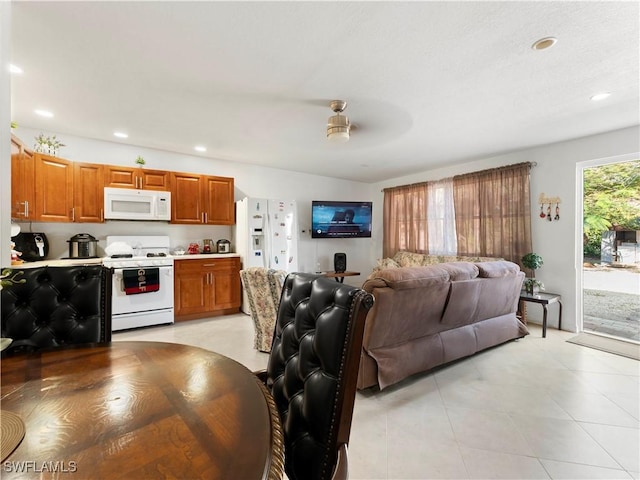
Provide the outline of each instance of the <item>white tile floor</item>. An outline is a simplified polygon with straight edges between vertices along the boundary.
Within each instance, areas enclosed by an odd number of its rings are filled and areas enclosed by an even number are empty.
[[[541,339],[541,328],[530,324],[531,335],[451,364],[432,373],[419,375],[381,391],[361,391],[357,396],[349,450],[350,479],[640,479],[640,362],[565,342],[575,334],[548,329],[546,339]],[[230,356],[253,370],[266,367],[267,355],[252,349],[253,329],[250,317],[240,314],[114,334],[114,341],[129,340],[163,341],[195,345]]]

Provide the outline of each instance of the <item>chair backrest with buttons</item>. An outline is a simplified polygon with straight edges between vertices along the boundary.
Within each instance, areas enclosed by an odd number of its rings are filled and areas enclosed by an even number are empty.
[[[288,275],[284,283],[266,376],[266,385],[271,391],[281,416],[285,445],[285,470],[290,480],[331,479],[338,462],[338,451],[345,448],[349,440],[355,395],[358,369],[366,314],[373,304],[373,297],[361,289],[336,282],[332,279],[310,274],[294,273]]]
[[[4,285],[1,291],[1,336],[14,339],[3,355],[71,344],[78,344],[111,341],[111,269],[98,265],[90,266],[75,266],[20,268],[3,269]]]

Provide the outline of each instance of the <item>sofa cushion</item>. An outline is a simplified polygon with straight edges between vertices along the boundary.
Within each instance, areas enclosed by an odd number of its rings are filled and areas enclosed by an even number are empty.
[[[377,264],[375,270],[382,270],[388,268],[399,268],[401,265],[397,262],[391,258],[385,258],[381,259],[378,259]]]
[[[451,281],[458,281],[469,280],[478,277],[479,273],[479,268],[475,264],[467,262],[452,262],[448,263],[444,263],[437,266],[445,270],[449,273]]]
[[[398,263],[402,267],[410,267],[421,266],[426,265],[425,258],[428,255],[413,252],[399,251],[394,255],[393,260]]]
[[[452,262],[483,262],[504,260],[501,258],[474,256],[441,255],[429,254],[425,254],[403,251],[399,251],[394,255],[393,259],[386,259],[378,260],[378,265],[384,264],[385,268],[397,266],[392,263],[393,261],[401,267],[424,266]],[[385,263],[386,260],[391,260],[391,262]]]
[[[366,281],[362,288],[367,292],[371,292],[373,288],[387,286],[397,290],[401,290],[428,287],[435,284],[439,284],[449,282],[450,278],[450,273],[439,265],[435,265],[424,267],[410,267],[392,268],[378,271],[374,277]]]
[[[513,275],[517,275],[520,270],[518,265],[509,261],[504,260],[502,261],[480,262],[475,264],[479,270],[479,276],[485,278],[495,278]]]
[[[421,256],[423,256],[422,265],[426,266],[429,265],[439,264],[441,263],[459,261],[459,257],[451,255],[443,255],[425,254]]]

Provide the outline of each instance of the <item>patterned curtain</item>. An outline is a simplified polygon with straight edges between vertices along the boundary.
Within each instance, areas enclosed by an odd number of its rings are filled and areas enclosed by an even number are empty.
[[[532,251],[530,206],[530,162],[513,165],[453,177],[458,255],[472,255],[501,257],[519,264],[522,256]]]

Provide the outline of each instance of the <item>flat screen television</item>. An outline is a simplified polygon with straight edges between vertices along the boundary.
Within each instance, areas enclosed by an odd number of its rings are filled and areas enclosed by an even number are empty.
[[[312,201],[312,238],[367,238],[371,237],[372,210],[372,202],[334,201]]]

